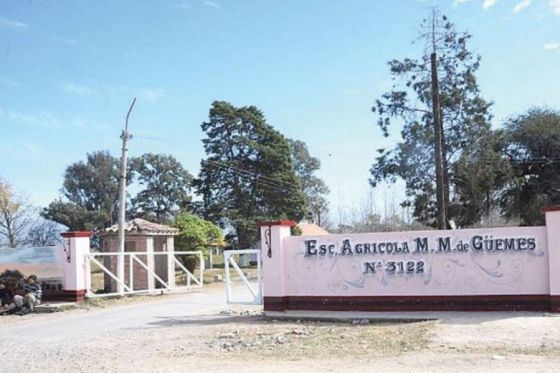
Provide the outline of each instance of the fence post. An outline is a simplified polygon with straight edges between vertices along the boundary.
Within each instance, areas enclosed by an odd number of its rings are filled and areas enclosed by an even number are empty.
[[[64,289],[64,298],[69,301],[84,301],[87,290],[91,287],[91,273],[88,255],[90,252],[90,239],[92,232],[86,231],[73,231],[60,234],[64,238],[63,245],[63,251]]]
[[[166,238],[167,263],[168,274],[167,278],[168,282],[168,286],[172,289],[175,288],[175,263],[174,259],[175,255],[174,248],[174,236],[170,236]]]
[[[283,249],[283,243],[284,239],[291,236],[291,227],[296,225],[294,221],[283,220],[282,221],[264,222],[259,222],[261,237],[261,252],[263,267],[263,299],[264,311],[281,311],[285,310],[284,303],[285,290],[284,281],[285,272],[284,269],[285,261]]]
[[[560,205],[542,207],[542,211],[545,215],[547,232],[548,248],[549,274],[550,312],[560,313]]]
[[[151,294],[155,289],[155,279],[152,273],[155,273],[155,265],[154,242],[154,237],[148,236],[146,239],[146,261],[147,266],[151,272],[147,273],[148,279],[148,289]]]

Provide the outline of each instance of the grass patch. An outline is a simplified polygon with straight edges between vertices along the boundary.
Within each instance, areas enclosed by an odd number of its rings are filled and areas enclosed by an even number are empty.
[[[409,351],[416,351],[424,349],[428,344],[430,331],[434,325],[433,321],[408,323],[382,322],[370,324],[354,325],[346,323],[311,322],[272,322],[264,320],[256,325],[246,326],[240,329],[234,326],[222,329],[211,344],[212,349],[222,352],[237,353],[241,354],[254,353],[264,357],[287,359],[296,359],[312,356],[318,358],[337,358],[359,354],[367,356],[396,355]]]

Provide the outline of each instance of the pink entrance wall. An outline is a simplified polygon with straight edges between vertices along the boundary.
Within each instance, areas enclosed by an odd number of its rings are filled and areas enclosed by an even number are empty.
[[[560,311],[560,209],[547,209],[547,226],[439,231],[424,231],[316,236],[290,236],[288,222],[265,223],[261,228],[263,246],[264,300],[265,311],[304,310],[405,311],[424,310],[525,310]],[[266,242],[271,242],[269,251]]]
[[[549,294],[546,231],[545,227],[478,230],[406,232],[345,235],[333,235],[321,237],[290,237],[283,242],[285,276],[289,279],[284,289],[285,294],[307,296],[319,294],[340,296],[387,295],[446,295],[453,294],[470,295],[493,294]],[[457,244],[466,243],[472,246],[473,236],[475,245],[486,243],[484,237],[492,237],[494,245],[497,239],[518,239],[535,238],[535,249],[519,251],[477,251],[470,247],[463,251],[457,251]],[[346,250],[345,255],[320,255],[306,256],[306,246],[312,247],[314,243],[334,246],[334,254],[341,254],[343,242],[348,242],[350,250]],[[384,253],[364,253],[363,245],[379,244],[388,243],[397,249],[406,242],[410,253],[389,253],[382,247]],[[416,251],[417,238],[427,238],[428,252]],[[439,240],[450,238],[450,252],[440,245]],[[375,273],[371,267],[372,262],[376,263]],[[384,266],[380,268],[377,262],[383,262]]]

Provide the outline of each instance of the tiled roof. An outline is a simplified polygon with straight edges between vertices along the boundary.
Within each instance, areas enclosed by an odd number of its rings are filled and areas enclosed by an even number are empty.
[[[165,225],[154,223],[140,218],[136,218],[132,220],[125,223],[125,232],[149,235],[178,235],[178,229]],[[105,233],[114,233],[118,232],[119,225],[117,224],[105,229]]]
[[[302,232],[302,236],[312,236],[323,235],[327,235],[330,233],[323,228],[315,224],[311,223],[300,223],[296,226],[300,228]]]

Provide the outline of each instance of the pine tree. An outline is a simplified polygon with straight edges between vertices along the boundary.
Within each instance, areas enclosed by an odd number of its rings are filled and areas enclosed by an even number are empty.
[[[258,240],[256,222],[260,220],[288,219],[299,220],[303,217],[305,210],[305,201],[300,189],[299,181],[293,170],[289,143],[283,135],[267,124],[262,112],[254,106],[236,108],[227,102],[217,101],[212,104],[209,114],[209,120],[201,126],[207,137],[203,141],[207,157],[201,163],[201,171],[195,183],[196,190],[203,196],[202,210],[205,218],[224,227],[230,227],[233,233],[228,236],[231,243],[240,248],[249,248]]]
[[[444,202],[449,213],[447,219],[455,219],[457,209],[450,208],[452,203],[457,203],[457,192],[454,172],[456,163],[468,146],[490,134],[490,116],[489,109],[491,105],[481,97],[475,74],[480,65],[480,57],[472,53],[468,48],[468,43],[471,38],[470,34],[456,31],[455,26],[444,16],[438,16],[436,34],[429,34],[430,44],[429,51],[419,58],[406,58],[402,61],[393,60],[388,63],[394,84],[392,90],[382,95],[375,103],[372,110],[377,115],[377,124],[387,137],[391,128],[402,123],[401,140],[392,150],[379,149],[379,154],[371,169],[371,177],[370,181],[373,186],[384,180],[394,181],[400,177],[406,182],[406,192],[409,199],[406,203],[414,205],[413,214],[421,223],[435,225],[435,218],[437,210],[435,201],[434,132],[434,121],[432,107],[432,80],[431,61],[432,47],[437,51],[441,116],[443,125],[443,135],[442,146],[443,162]],[[424,29],[432,30],[434,19],[424,21]]]

